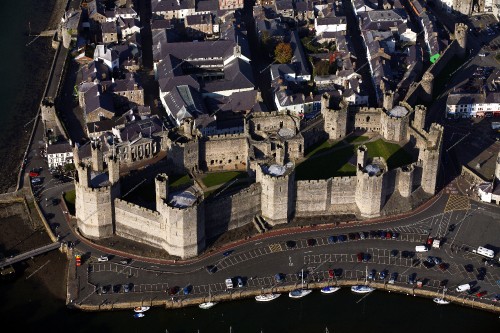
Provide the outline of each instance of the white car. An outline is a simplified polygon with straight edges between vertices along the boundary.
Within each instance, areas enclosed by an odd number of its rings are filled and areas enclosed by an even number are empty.
[[[110,259],[106,256],[101,256],[98,258],[98,262],[105,262],[109,260]]]

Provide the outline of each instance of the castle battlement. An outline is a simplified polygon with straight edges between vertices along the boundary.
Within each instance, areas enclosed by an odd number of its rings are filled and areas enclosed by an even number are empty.
[[[151,210],[124,200],[118,198],[116,199],[115,200],[115,207],[120,209],[127,210],[128,207],[132,213],[136,213],[140,212],[151,217],[159,218],[161,215],[159,212]],[[159,222],[158,220],[154,220],[152,221]]]
[[[384,113],[382,109],[381,108],[369,107],[359,107],[359,112],[368,113]]]
[[[278,116],[290,116],[299,119],[298,117],[292,114],[290,110],[282,110],[284,111],[280,111],[260,112],[253,112],[250,119],[253,118],[270,118]]]
[[[236,139],[247,138],[247,134],[245,133],[237,133],[231,134],[227,133],[229,134],[221,134],[206,136],[205,138],[209,140],[213,140],[230,139]]]
[[[100,187],[87,187],[83,185],[79,185],[84,192],[89,194],[94,193],[109,193],[111,190],[111,185],[104,186]]]

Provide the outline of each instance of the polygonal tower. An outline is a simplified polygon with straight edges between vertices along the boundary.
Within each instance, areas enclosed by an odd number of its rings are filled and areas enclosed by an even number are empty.
[[[164,230],[164,234],[160,235],[164,240],[163,247],[169,254],[180,257],[183,259],[197,256],[205,247],[205,222],[204,203],[201,196],[187,190],[181,193],[173,193],[169,197],[168,188],[168,177],[164,174],[159,174],[155,179],[156,198],[157,210],[160,214],[161,229]]]
[[[328,94],[324,94],[321,98],[321,113],[324,119],[324,130],[327,134],[329,138],[333,140],[345,137],[347,132],[347,104],[341,102],[340,108],[339,110],[329,109],[330,97]]]
[[[455,39],[457,40],[458,46],[456,54],[461,58],[465,57],[467,53],[467,27],[468,26],[463,23],[456,23],[455,26]]]
[[[414,119],[412,123],[413,127],[418,130],[420,131],[424,130],[425,126],[426,115],[427,109],[425,106],[421,105],[417,105],[414,109]]]
[[[383,158],[373,158],[373,160],[362,169],[358,164],[356,176],[357,176],[356,191],[355,201],[360,213],[361,217],[370,218],[379,216],[385,202],[386,193],[385,188],[385,176],[387,169],[387,164]]]
[[[108,164],[108,173],[101,173],[82,163],[77,163],[76,167],[77,175],[75,179],[75,190],[76,194],[75,203],[75,208],[78,228],[81,234],[87,238],[96,239],[111,237],[114,232],[114,200],[120,196],[119,170],[119,161],[110,156]],[[78,157],[74,160],[79,161]]]
[[[422,163],[422,174],[421,185],[423,190],[427,193],[433,195],[435,194],[437,185],[437,180],[440,163],[440,158],[442,146],[443,126],[433,123],[430,128],[429,132],[426,136],[426,146],[419,151],[419,159]]]
[[[276,165],[267,166],[258,164],[256,172],[256,181],[261,183],[261,215],[270,225],[274,225],[287,223],[294,216],[295,198],[295,177],[293,165],[284,166]]]
[[[421,97],[425,102],[429,102],[432,101],[433,93],[433,86],[434,76],[428,71],[424,73],[424,74],[421,81],[421,85],[422,87],[423,93]]]
[[[386,111],[390,111],[394,106],[394,93],[390,90],[386,91],[384,91],[383,96],[383,107]]]
[[[405,197],[409,197],[411,194],[413,190],[413,186],[414,170],[415,170],[414,165],[411,164],[397,169],[397,188],[401,196]]]

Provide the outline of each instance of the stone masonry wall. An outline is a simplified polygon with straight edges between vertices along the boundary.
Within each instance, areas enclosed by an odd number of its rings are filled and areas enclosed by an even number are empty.
[[[205,203],[206,235],[208,239],[228,231],[241,227],[251,222],[256,215],[260,214],[261,204],[260,198],[261,192],[260,184],[254,183],[247,188],[233,195],[214,199]]]
[[[227,135],[225,136],[216,136],[200,142],[200,164],[202,168],[206,168],[211,171],[222,170],[245,170],[248,154],[249,147],[247,137],[240,135]]]
[[[120,199],[115,199],[115,218],[116,234],[119,236],[156,247],[163,248],[165,230],[161,229],[159,213],[133,204]]]

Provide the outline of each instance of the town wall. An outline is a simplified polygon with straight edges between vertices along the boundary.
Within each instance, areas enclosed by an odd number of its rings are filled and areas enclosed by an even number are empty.
[[[159,213],[120,199],[115,199],[115,225],[116,235],[135,241],[147,244],[154,247],[160,248],[164,248],[165,230],[161,228],[160,217]]]
[[[248,187],[230,196],[219,197],[205,201],[205,215],[206,237],[209,239],[228,231],[241,227],[251,222],[255,216],[260,214],[261,208],[261,185],[254,183]]]

